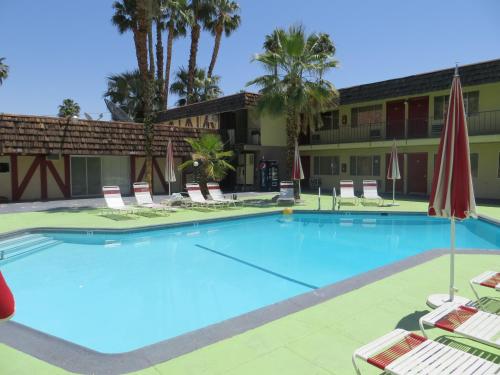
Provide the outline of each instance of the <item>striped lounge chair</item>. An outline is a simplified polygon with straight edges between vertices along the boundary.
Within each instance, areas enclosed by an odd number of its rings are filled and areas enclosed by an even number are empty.
[[[429,326],[442,329],[497,348],[500,348],[500,316],[495,314],[488,313],[469,306],[465,306],[455,303],[450,302],[444,304],[433,311],[420,318],[419,323],[423,334],[427,336],[424,329],[425,326]]]
[[[426,338],[402,329],[397,329],[354,351],[352,359],[357,375],[362,374],[355,360],[360,359],[390,374],[449,374],[472,375],[500,374],[500,366],[495,363],[460,350]]]
[[[220,187],[219,183],[215,182],[208,182],[207,185],[208,191],[211,197],[214,201],[229,204],[227,205],[232,204],[236,207],[237,200],[225,198],[220,188]]]
[[[125,204],[122,198],[119,186],[103,186],[102,189],[107,208],[117,213],[124,213],[126,214],[131,213],[135,213],[137,210],[137,208],[125,205]]]
[[[500,291],[500,272],[492,271],[487,271],[470,280],[470,284],[473,291],[478,301],[480,301],[480,298],[475,288],[474,289],[474,285],[495,289],[496,291]]]
[[[352,200],[356,206],[357,203],[359,198],[354,194],[354,184],[352,180],[341,180],[340,183],[340,192],[339,205],[343,203],[344,203],[345,200]]]
[[[377,188],[377,181],[375,180],[363,180],[363,196],[362,194],[363,203],[370,200],[378,202],[379,205],[383,205],[383,198],[379,196]]]
[[[193,206],[214,207],[220,206],[225,204],[225,203],[212,200],[206,200],[201,191],[201,189],[198,183],[186,183],[186,189]]]
[[[175,212],[177,209],[170,207],[166,205],[155,203],[152,198],[149,185],[147,182],[135,182],[133,186],[134,195],[138,206],[155,210],[164,211]]]
[[[292,181],[281,181],[280,184],[280,194],[277,200],[278,205],[294,205],[295,203],[294,186]]]

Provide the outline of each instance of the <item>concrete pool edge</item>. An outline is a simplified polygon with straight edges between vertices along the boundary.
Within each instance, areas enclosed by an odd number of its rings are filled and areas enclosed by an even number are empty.
[[[427,262],[449,253],[449,249],[434,249],[406,258],[395,263],[380,267],[350,278],[321,288],[244,314],[209,326],[129,352],[116,354],[106,354],[97,352],[75,344],[44,333],[15,322],[8,322],[0,326],[0,342],[27,354],[69,371],[81,373],[116,374],[141,370],[172,359],[263,325],[291,314],[324,302],[400,272]],[[469,249],[459,251],[459,254],[475,254],[500,255],[500,250]]]

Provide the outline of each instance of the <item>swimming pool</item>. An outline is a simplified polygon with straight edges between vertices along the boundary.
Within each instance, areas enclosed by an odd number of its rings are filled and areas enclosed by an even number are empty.
[[[142,230],[120,233],[48,231],[26,235],[3,244],[3,248],[14,248],[10,258],[0,261],[0,266],[16,297],[17,312],[14,320],[35,329],[103,353],[123,353],[165,340],[348,278],[428,250],[449,247],[449,221],[418,215],[393,215],[365,214],[339,215],[312,213],[297,213],[290,216],[273,214],[205,223],[197,223],[161,229]],[[469,220],[457,225],[457,248],[500,249],[500,228],[482,220]]]

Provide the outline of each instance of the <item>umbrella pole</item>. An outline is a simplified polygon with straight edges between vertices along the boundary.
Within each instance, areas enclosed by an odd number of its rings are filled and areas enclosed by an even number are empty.
[[[395,179],[391,180],[394,182],[392,182],[393,188],[393,205],[395,205]]]
[[[455,258],[455,219],[453,216],[451,219],[450,235],[451,239],[450,250],[450,288],[449,293],[450,301],[453,301],[454,299],[455,288],[454,283],[454,274],[455,264],[454,266]]]

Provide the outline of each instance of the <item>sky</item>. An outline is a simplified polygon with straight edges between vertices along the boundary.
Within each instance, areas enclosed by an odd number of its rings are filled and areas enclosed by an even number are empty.
[[[248,81],[263,73],[258,64],[251,61],[254,54],[261,51],[264,37],[277,27],[286,27],[299,23],[303,24],[308,32],[327,32],[334,42],[339,66],[327,76],[337,88],[341,88],[426,72],[449,67],[500,58],[500,0],[426,0],[412,1],[392,0],[366,1],[308,0],[239,0],[242,22],[240,28],[228,38],[223,38],[215,72],[222,77],[221,86],[225,96],[242,90],[257,91],[254,87],[245,87]],[[136,57],[131,33],[120,35],[111,22],[113,1],[101,0],[0,0],[0,57],[5,57],[11,73],[0,89],[0,113],[56,115],[63,98],[71,98],[80,104],[82,112],[90,113],[95,118],[102,112],[105,119],[110,117],[102,99],[108,75],[136,68]],[[172,68],[188,65],[189,37],[175,41]],[[204,31],[201,38],[198,59],[199,66],[208,67],[214,38]],[[173,105],[175,98],[171,96],[169,105]]]

